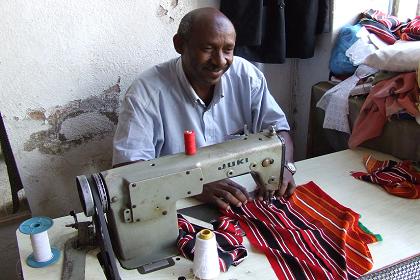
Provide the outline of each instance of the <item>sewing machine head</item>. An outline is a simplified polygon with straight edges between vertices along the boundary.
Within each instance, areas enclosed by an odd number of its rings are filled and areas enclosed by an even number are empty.
[[[93,187],[100,198],[100,202],[105,214],[113,248],[123,268],[131,269],[172,256],[177,255],[176,240],[178,233],[176,206],[177,200],[196,195],[202,192],[203,184],[250,173],[268,190],[276,190],[282,175],[285,148],[283,139],[276,134],[274,130],[254,134],[246,134],[235,140],[198,149],[196,155],[187,155],[183,153],[163,157],[148,161],[137,162],[132,164],[88,176],[82,175],[77,177],[78,190],[84,211],[87,216],[95,216],[97,207],[92,196]]]

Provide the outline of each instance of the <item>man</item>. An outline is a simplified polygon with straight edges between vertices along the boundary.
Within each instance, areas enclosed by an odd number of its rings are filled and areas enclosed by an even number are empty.
[[[197,147],[219,143],[227,140],[246,125],[253,134],[273,125],[277,127],[286,144],[286,160],[293,164],[293,146],[286,117],[269,92],[264,76],[257,68],[242,58],[233,56],[236,36],[235,30],[230,20],[217,9],[208,7],[194,10],[185,15],[180,23],[178,31],[173,38],[174,48],[182,56],[156,66],[144,72],[133,83],[125,95],[114,140],[113,163],[114,167],[141,160],[147,160],[184,151],[183,134],[184,130],[193,130],[196,135]],[[249,195],[243,187],[227,179],[204,185],[202,194],[196,197],[200,200],[214,204],[219,207],[226,209],[232,205],[239,206],[248,201]],[[275,195],[280,196],[290,196],[296,188],[291,170],[285,169],[282,183]],[[259,199],[266,199],[273,194],[264,193],[261,188],[257,195]]]

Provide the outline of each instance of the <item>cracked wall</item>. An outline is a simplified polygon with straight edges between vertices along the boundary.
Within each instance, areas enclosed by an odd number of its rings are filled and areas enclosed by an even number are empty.
[[[122,1],[80,0],[57,2],[46,1],[41,5],[35,0],[27,0],[23,6],[12,0],[3,0],[1,5],[3,10],[0,27],[0,83],[2,87],[0,94],[0,108],[24,186],[25,193],[33,215],[44,215],[54,217],[66,215],[73,209],[81,211],[75,180],[78,175],[99,172],[110,168],[112,156],[112,138],[117,120],[119,101],[133,80],[142,72],[153,65],[163,62],[178,55],[173,48],[172,37],[182,16],[190,10],[202,6],[219,6],[219,1],[168,0]]]
[[[29,152],[37,149],[44,154],[60,155],[74,147],[95,139],[102,138],[113,133],[114,127],[118,121],[119,95],[121,91],[119,83],[121,79],[118,79],[118,83],[106,90],[100,95],[72,101],[65,105],[53,108],[51,113],[47,116],[45,109],[30,109],[27,114],[30,119],[43,121],[49,125],[49,129],[36,132],[31,134],[29,139],[24,144],[24,150]]]

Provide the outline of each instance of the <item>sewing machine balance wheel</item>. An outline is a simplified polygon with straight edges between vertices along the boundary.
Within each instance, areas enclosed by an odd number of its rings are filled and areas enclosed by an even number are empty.
[[[91,217],[95,213],[94,202],[91,187],[97,188],[101,202],[104,213],[108,212],[109,206],[109,201],[107,191],[105,187],[104,182],[102,176],[98,173],[93,173],[90,178],[84,175],[77,176],[76,180],[79,196],[82,206],[84,212],[87,217]]]
[[[116,259],[113,250],[110,237],[105,219],[105,215],[109,208],[108,202],[109,202],[107,193],[102,176],[98,172],[88,177],[84,175],[77,176],[76,179],[79,196],[84,212],[87,217],[92,217],[96,233],[96,237],[99,243],[100,251],[97,255],[99,262],[103,268],[105,276],[109,280],[121,280],[115,261]]]

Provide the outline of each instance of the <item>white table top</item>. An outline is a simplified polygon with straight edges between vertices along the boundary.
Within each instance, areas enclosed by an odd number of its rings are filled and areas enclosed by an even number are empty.
[[[296,184],[302,184],[313,181],[338,202],[361,214],[361,221],[369,230],[382,236],[383,241],[368,245],[374,260],[373,271],[403,259],[420,253],[420,200],[405,199],[390,195],[378,186],[357,180],[350,175],[350,171],[365,171],[361,161],[364,154],[372,153],[379,159],[392,159],[391,156],[365,149],[343,151],[302,161],[296,163],[298,171],[295,175]],[[229,268],[228,272],[220,274],[219,279],[277,279],[264,254],[252,249],[246,237],[244,243],[248,250],[248,258],[238,266]],[[26,257],[33,252],[29,237],[16,231],[23,274],[25,279],[60,279],[61,275],[63,257],[56,263],[47,267],[35,269],[26,265]],[[162,270],[143,275],[139,274],[136,270],[126,270],[119,267],[119,271],[122,279],[176,279],[182,275],[188,279],[194,279],[192,272],[192,262],[180,257],[175,266]],[[48,232],[51,245],[57,247],[62,251],[65,241],[76,234],[75,230],[63,226],[74,222],[71,216],[54,219],[54,225]],[[93,251],[87,255],[85,275],[87,279],[106,279]],[[255,184],[251,181],[250,176],[245,176],[237,180],[249,189],[253,188]],[[178,209],[198,204],[197,200],[189,199],[178,202]],[[78,214],[79,220],[82,220],[82,215]]]

